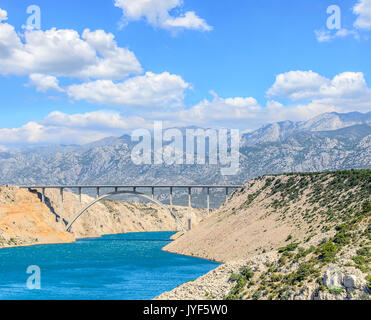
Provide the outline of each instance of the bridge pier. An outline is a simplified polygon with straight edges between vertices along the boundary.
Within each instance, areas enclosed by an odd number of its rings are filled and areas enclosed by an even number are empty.
[[[100,189],[98,186],[96,189],[96,198],[98,199],[100,195]]]
[[[154,187],[150,187],[152,188],[152,199],[156,198],[155,197],[155,188]]]
[[[227,202],[229,194],[229,190],[227,186],[225,190],[226,190],[226,200],[225,201]]]
[[[192,188],[190,187],[188,187],[188,220],[187,218],[188,222],[188,231],[190,231],[192,227],[191,211],[192,209],[191,200],[191,196]]]
[[[64,198],[63,200],[64,195],[63,192],[64,188],[62,186],[60,189],[60,211],[61,219],[63,219],[64,211],[63,204],[63,202]]]
[[[79,201],[80,206],[81,208],[82,200],[82,189],[80,186],[78,189]]]
[[[45,203],[45,188],[42,188],[42,203]]]
[[[209,217],[210,213],[210,188],[207,188],[207,214]]]
[[[172,210],[173,204],[173,187],[170,187],[170,206]]]

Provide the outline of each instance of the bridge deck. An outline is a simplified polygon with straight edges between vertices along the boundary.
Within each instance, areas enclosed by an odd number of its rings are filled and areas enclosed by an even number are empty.
[[[70,189],[75,188],[94,188],[92,189],[101,188],[204,188],[217,189],[232,188],[230,189],[237,188],[241,188],[243,185],[21,185],[20,188],[32,188],[39,189],[44,188],[48,189],[52,188],[55,189],[66,188]]]

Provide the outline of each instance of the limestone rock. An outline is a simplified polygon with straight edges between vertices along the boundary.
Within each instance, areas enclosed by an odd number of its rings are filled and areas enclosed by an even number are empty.
[[[341,288],[343,283],[343,275],[339,268],[335,266],[331,265],[329,265],[324,275],[323,279],[323,283],[326,287],[330,289],[337,288]]]

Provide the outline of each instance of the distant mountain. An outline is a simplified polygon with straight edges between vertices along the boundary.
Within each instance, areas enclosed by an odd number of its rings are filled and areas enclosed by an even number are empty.
[[[247,180],[268,173],[319,171],[358,168],[371,168],[371,113],[364,114],[358,113],[341,114],[331,113],[322,115],[305,122],[296,122],[288,121],[267,125],[258,130],[242,136],[242,145],[240,151],[240,164],[238,174],[234,176],[221,176],[220,165],[144,165],[138,166],[132,163],[131,158],[132,143],[129,136],[105,139],[82,146],[67,146],[28,148],[24,150],[9,151],[0,153],[0,184],[152,184],[242,184]]]
[[[354,112],[345,114],[333,113],[325,113],[307,121],[296,122],[290,121],[279,122],[267,125],[255,131],[242,135],[242,146],[252,146],[258,143],[273,142],[283,141],[290,136],[302,132],[325,131],[335,130],[360,124],[367,124],[371,125],[371,112],[364,114],[357,112]]]

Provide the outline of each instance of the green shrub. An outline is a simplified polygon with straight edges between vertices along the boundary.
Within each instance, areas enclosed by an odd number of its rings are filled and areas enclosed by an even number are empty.
[[[335,259],[336,253],[338,252],[338,248],[333,242],[329,241],[320,246],[317,252],[319,255],[320,260],[321,260],[325,263],[333,262]]]
[[[370,255],[370,247],[365,247],[363,248],[362,248],[357,251],[357,255],[369,257]]]
[[[328,291],[332,294],[333,294],[337,295],[342,293],[343,292],[343,288],[341,287],[331,287],[333,288],[329,288]]]
[[[250,267],[244,266],[246,267],[242,267],[240,271],[240,274],[246,278],[248,280],[252,278],[254,274],[254,273],[251,269]]]
[[[368,272],[369,270],[368,264],[370,259],[366,257],[359,255],[352,257],[352,259],[355,263],[357,268],[361,270],[363,272]]]
[[[246,278],[242,276],[237,282],[237,283],[231,290],[230,295],[237,295],[243,290],[247,283],[247,279]]]
[[[297,270],[295,274],[294,281],[296,281],[300,282],[304,280],[315,271],[313,265],[309,263],[305,263],[301,265],[300,266],[298,270]]]
[[[370,274],[366,276],[367,286],[368,284],[368,290],[370,290],[371,292],[371,275]]]
[[[242,275],[236,274],[234,274],[234,273],[230,276],[229,281],[234,282],[239,280],[241,276]]]
[[[295,251],[299,244],[297,243],[292,243],[286,246],[287,247],[282,247],[278,249],[279,254],[280,253],[283,253],[288,252]]]

